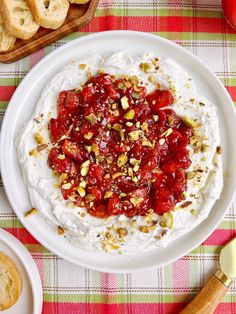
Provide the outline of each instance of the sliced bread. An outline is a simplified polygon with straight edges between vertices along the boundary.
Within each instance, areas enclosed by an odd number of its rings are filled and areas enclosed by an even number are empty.
[[[69,3],[76,4],[84,4],[90,1],[91,0],[68,0],[71,2]]]
[[[12,259],[2,252],[0,252],[0,311],[6,310],[6,309],[10,307],[17,302],[22,290],[22,280],[19,272],[15,264]]]
[[[53,29],[57,29],[58,28],[62,25],[66,18],[69,7],[69,1],[67,0],[27,0],[29,6],[32,12],[35,21],[41,26],[45,28]]]
[[[1,14],[0,15],[0,52],[5,52],[11,49],[14,45],[16,38],[8,33],[6,30]]]
[[[22,0],[0,0],[0,8],[6,28],[9,33],[14,36],[18,38],[24,39],[28,39],[32,37],[37,31],[40,26],[36,23],[35,23],[29,7],[26,1]]]

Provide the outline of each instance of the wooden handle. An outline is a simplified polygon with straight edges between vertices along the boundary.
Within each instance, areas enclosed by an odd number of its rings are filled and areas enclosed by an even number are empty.
[[[223,282],[227,283],[223,280],[221,281],[223,275],[226,276],[220,271],[219,271],[214,275],[213,275],[200,292],[180,313],[183,314],[209,314],[213,313],[217,306],[221,301],[226,293],[227,293],[229,286],[231,282],[229,278],[228,279],[227,285],[223,283]]]

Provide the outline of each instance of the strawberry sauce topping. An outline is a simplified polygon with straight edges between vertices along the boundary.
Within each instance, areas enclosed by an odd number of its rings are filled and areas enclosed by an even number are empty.
[[[108,74],[100,74],[89,79],[81,90],[62,91],[59,96],[58,103],[58,115],[56,119],[52,118],[49,123],[50,138],[53,145],[48,157],[48,164],[58,176],[63,197],[72,201],[79,206],[85,207],[91,215],[102,218],[112,215],[124,214],[128,217],[147,214],[150,209],[160,215],[173,209],[176,203],[184,199],[184,193],[187,189],[186,170],[191,164],[187,147],[192,131],[174,111],[168,107],[173,103],[173,96],[169,90],[157,90],[147,95],[146,87],[140,86],[137,76],[129,77],[125,76],[121,79],[116,79]]]

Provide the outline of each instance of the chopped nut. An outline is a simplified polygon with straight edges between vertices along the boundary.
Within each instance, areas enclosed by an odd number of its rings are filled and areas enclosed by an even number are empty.
[[[153,71],[155,68],[153,64],[149,62],[144,62],[146,63],[141,63],[140,65],[140,69],[144,72],[148,73]]]
[[[88,153],[91,153],[92,149],[92,147],[90,146],[84,145],[86,146],[84,146]]]
[[[119,237],[123,237],[127,236],[128,232],[125,228],[119,228],[118,227],[117,232],[119,235]]]
[[[113,174],[112,177],[114,179],[115,179],[123,174],[121,172],[117,172]]]
[[[123,109],[125,109],[129,108],[128,98],[125,96],[124,95],[121,99],[121,105]]]
[[[90,160],[86,160],[88,161],[83,162],[80,167],[80,172],[82,176],[86,176],[88,174],[89,170]]]
[[[154,75],[150,75],[148,78],[149,82],[154,82],[155,78]]]
[[[196,172],[192,171],[193,172],[188,172],[187,175],[187,179],[192,179],[196,176]]]
[[[85,182],[87,181],[82,180],[79,184],[80,187],[85,188],[87,183]]]
[[[132,109],[128,111],[124,116],[124,118],[128,120],[132,120],[133,119],[135,115],[135,111]]]
[[[63,228],[60,226],[58,226],[57,229],[57,231],[59,235],[63,235],[65,232],[64,228]]]
[[[95,200],[95,196],[92,194],[88,194],[85,196],[85,200],[88,202],[91,202]]]
[[[182,119],[186,125],[192,128],[196,128],[196,127],[200,125],[198,124],[197,121],[194,120],[189,118],[190,117],[184,116]]]
[[[161,136],[168,137],[173,131],[173,129],[172,128],[168,128],[166,131],[161,134]]]
[[[218,146],[217,145],[216,152],[216,153],[220,155],[221,153],[222,155],[222,147]]]
[[[138,130],[133,130],[135,131],[132,131],[128,134],[130,138],[130,139],[134,141],[139,139],[139,135],[140,135],[142,131]]]
[[[62,188],[66,190],[71,188],[72,184],[71,186],[71,183],[66,183],[62,185]]]
[[[41,144],[37,146],[36,149],[38,152],[39,152],[47,148],[49,146],[46,144]]]
[[[127,162],[128,160],[128,156],[124,154],[121,154],[118,159],[117,161],[117,165],[120,167],[124,166]]]
[[[169,115],[168,114],[167,119],[169,125],[173,125],[175,120],[173,116]]]
[[[134,166],[134,165],[139,164],[140,164],[140,160],[138,160],[134,158],[130,158],[129,163],[130,161],[130,164]]]
[[[126,126],[130,127],[134,125],[133,124],[132,122],[128,122],[127,121]]]
[[[87,116],[85,116],[85,119],[93,125],[97,122],[97,118],[95,114],[93,113],[91,113]]]
[[[86,194],[86,192],[84,188],[80,186],[76,188],[77,191],[81,197],[84,197]]]
[[[85,69],[86,68],[86,64],[81,64],[78,66],[82,69]]]
[[[111,191],[106,191],[104,196],[105,200],[106,198],[110,198],[113,194],[113,192]]]
[[[35,142],[38,144],[45,144],[43,137],[37,132],[36,132],[34,136]]]
[[[84,134],[84,138],[89,140],[90,139],[93,137],[93,133],[91,132],[87,132],[89,133]]]
[[[204,154],[205,153],[210,151],[210,147],[208,145],[204,144],[203,144],[201,148],[201,150]]]
[[[120,193],[120,197],[122,197],[122,198],[127,196],[127,194],[125,193]]]
[[[135,227],[133,228],[137,227],[137,221],[136,220],[132,220],[130,223],[131,227]]]
[[[198,216],[198,212],[194,209],[191,209],[190,212],[193,216]]]
[[[163,215],[163,217],[165,220],[166,227],[169,229],[172,229],[173,227],[173,225],[174,221],[172,212],[165,212]]]
[[[147,226],[139,226],[139,231],[143,233],[149,233],[149,227]]]
[[[187,201],[180,205],[181,208],[183,208],[187,207],[192,204],[192,201]]]
[[[133,168],[133,171],[136,172],[139,170],[139,165],[136,164]]]
[[[31,216],[33,214],[37,213],[37,209],[35,208],[34,208],[30,209],[30,210],[26,212],[24,216],[27,217]]]
[[[144,198],[142,197],[132,197],[130,200],[131,203],[135,206],[140,205],[144,200]]]
[[[56,157],[60,160],[64,160],[65,159],[65,155],[64,154],[60,154]]]

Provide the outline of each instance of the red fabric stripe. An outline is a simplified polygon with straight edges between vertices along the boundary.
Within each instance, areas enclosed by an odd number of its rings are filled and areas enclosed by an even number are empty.
[[[223,33],[236,34],[236,31],[230,27],[227,23],[225,19],[217,18],[198,17],[194,18],[190,17],[172,16],[168,17],[164,16],[139,16],[141,17],[133,16],[134,17],[126,16],[105,16],[101,17],[95,17],[90,24],[80,31],[92,32],[96,32],[109,30],[124,29],[141,31],[146,32],[188,32],[219,33]]]
[[[16,86],[0,86],[0,101],[9,101],[16,89]]]
[[[217,229],[201,244],[204,245],[210,245],[214,246],[214,245],[218,246],[220,245],[224,245],[234,237],[236,236],[236,230],[230,229]]]
[[[126,304],[128,303],[120,304],[104,304],[98,303],[99,304],[72,303],[52,303],[46,302],[45,301],[42,314],[50,314],[55,313],[62,314],[66,313],[71,314],[85,313],[96,314],[126,314],[130,313],[141,314],[159,314],[157,313],[166,314],[176,314],[185,307],[187,303],[135,303]],[[226,314],[235,313],[235,303],[221,303],[217,308],[213,314],[220,314],[224,313]]]
[[[231,96],[233,101],[236,101],[236,86],[226,86],[227,89]]]
[[[24,244],[39,244],[39,242],[24,228],[4,228],[6,231],[10,233],[17,238]]]

